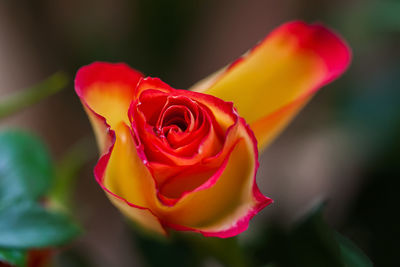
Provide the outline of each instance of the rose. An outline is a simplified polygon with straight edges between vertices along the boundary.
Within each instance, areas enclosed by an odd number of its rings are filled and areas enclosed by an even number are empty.
[[[101,158],[95,170],[96,179],[109,195],[111,199],[123,212],[137,221],[145,220],[144,224],[155,223],[153,227],[168,226],[177,229],[191,229],[201,231],[209,235],[214,235],[201,226],[215,221],[224,212],[241,212],[240,216],[251,216],[272,201],[259,192],[254,179],[257,166],[257,151],[255,137],[243,119],[238,116],[232,105],[215,97],[201,93],[172,89],[158,79],[146,78],[140,80],[132,94],[132,101],[126,118],[114,119],[110,117],[110,128],[114,129],[115,139],[109,153]],[[131,71],[127,66],[119,64],[95,63],[82,70],[78,75],[78,80],[94,72],[109,73]],[[247,227],[247,219],[242,226],[238,221],[237,228],[220,230],[217,235],[230,236]],[[211,199],[216,202],[214,206],[203,206]],[[131,179],[136,175],[140,175],[139,179]]]
[[[312,96],[317,89],[341,75],[350,62],[350,51],[346,44],[331,31],[319,25],[310,25],[300,22],[292,22],[279,27],[247,54],[229,66],[194,86],[191,91],[173,89],[157,78],[145,78],[138,72],[123,64],[96,63],[83,67],[78,71],[75,82],[76,90],[93,125],[102,156],[95,167],[95,178],[110,199],[125,215],[146,228],[162,233],[168,228],[199,232],[206,236],[231,237],[247,229],[250,218],[273,201],[261,194],[256,184],[255,176],[258,165],[257,138],[259,150],[264,148]]]

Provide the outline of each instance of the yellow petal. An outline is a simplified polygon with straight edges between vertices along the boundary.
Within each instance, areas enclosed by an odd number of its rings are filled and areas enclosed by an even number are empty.
[[[129,123],[128,117],[127,113],[128,113],[129,106],[134,97],[136,86],[142,77],[142,74],[122,63],[116,63],[96,62],[80,68],[76,76],[75,83],[75,89],[83,104],[97,114],[105,118],[108,125],[113,129],[121,121]]]
[[[106,192],[108,197],[113,204],[119,209],[122,214],[131,220],[139,226],[150,231],[150,232],[154,232],[165,236],[166,232],[162,226],[158,218],[148,209],[142,209],[138,207],[129,205],[126,201],[110,193]]]
[[[195,86],[192,90],[199,91],[216,96],[226,101],[232,101],[240,114],[250,124],[259,142],[259,148],[264,148],[272,139],[300,109],[315,92],[320,87],[341,75],[350,62],[350,51],[346,44],[336,35],[329,30],[320,25],[308,25],[302,22],[290,22],[276,29],[253,49],[230,66]],[[275,113],[280,113],[280,116],[271,116]]]
[[[144,165],[137,152],[135,144],[128,126],[121,122],[116,126],[115,135],[115,142],[111,152],[103,174],[99,172],[95,172],[97,180],[106,192],[108,196],[113,203],[126,216],[137,222],[143,227],[161,233],[166,233],[161,225],[159,220],[148,208],[154,203],[156,194],[154,181],[145,165]],[[100,166],[103,163],[99,162]]]
[[[87,114],[93,128],[95,135],[97,144],[101,155],[105,154],[108,150],[112,144],[113,140],[109,133],[109,126],[106,122],[104,118],[100,116],[91,110],[88,106],[83,103],[83,106]]]

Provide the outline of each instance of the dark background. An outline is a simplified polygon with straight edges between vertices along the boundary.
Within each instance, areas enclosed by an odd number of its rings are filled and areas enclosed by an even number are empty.
[[[275,203],[254,218],[248,231],[239,238],[245,242],[252,239],[266,224],[275,223],[287,228],[319,201],[326,201],[324,214],[329,224],[351,239],[362,248],[377,266],[397,266],[400,235],[399,205],[400,171],[399,157],[400,145],[400,1],[392,0],[284,0],[280,1],[198,0],[85,0],[19,0],[11,1],[1,0],[0,5],[0,96],[31,86],[58,70],[68,71],[71,81],[67,89],[33,107],[2,121],[0,129],[16,126],[32,131],[44,139],[55,159],[60,159],[76,143],[89,136],[88,154],[93,158],[79,177],[74,195],[75,211],[85,230],[84,234],[60,253],[60,263],[78,255],[94,266],[142,266],[143,257],[128,236],[128,227],[116,209],[111,205],[93,179],[92,171],[96,158],[96,149],[90,126],[73,88],[73,77],[80,66],[96,61],[124,62],[150,76],[159,77],[175,88],[186,88],[232,61],[251,47],[275,27],[290,20],[299,19],[309,22],[319,21],[333,28],[345,38],[353,50],[353,62],[346,74],[337,81],[322,89],[278,139],[261,157],[261,165],[257,179],[263,193],[274,199]]]

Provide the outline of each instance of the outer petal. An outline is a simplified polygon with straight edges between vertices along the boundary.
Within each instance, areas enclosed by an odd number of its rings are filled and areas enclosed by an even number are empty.
[[[135,89],[142,75],[124,64],[117,64],[97,62],[79,69],[75,82],[75,89],[82,102],[92,124],[93,125],[102,156],[95,167],[95,178],[115,206],[125,215],[142,226],[153,231],[166,234],[159,220],[149,209],[148,198],[156,198],[154,182],[147,169],[137,154],[135,144],[129,129],[124,122],[128,120],[127,114],[129,106],[134,97]]]
[[[106,153],[114,141],[113,136],[109,134],[109,130],[110,128],[108,124],[106,122],[105,118],[99,115],[92,110],[86,105],[84,104],[84,108],[92,125],[96,138],[97,144],[99,148],[100,154],[102,154]]]
[[[120,121],[129,122],[127,113],[130,103],[133,99],[136,86],[142,77],[142,74],[122,63],[114,63],[96,62],[79,69],[75,79],[75,88],[76,92],[84,106],[87,113],[95,130],[96,137],[101,151],[105,152],[109,146],[104,144],[107,139],[107,133],[103,118],[105,118],[107,124],[113,129]]]
[[[308,25],[302,22],[292,22],[283,25],[276,29],[253,49],[231,65],[197,85],[192,89],[216,96],[226,101],[233,101],[240,114],[251,125],[259,142],[259,148],[264,147],[275,136],[312,96],[319,88],[342,74],[349,64],[351,56],[350,50],[342,39],[324,27],[318,24]]]
[[[166,234],[159,220],[151,211],[149,207],[155,200],[156,195],[154,182],[148,170],[140,159],[137,152],[136,147],[129,128],[123,122],[116,126],[116,135],[114,145],[110,148],[109,152],[100,159],[95,169],[95,176],[96,180],[105,191],[112,202],[124,215],[139,223],[143,227],[159,233]]]

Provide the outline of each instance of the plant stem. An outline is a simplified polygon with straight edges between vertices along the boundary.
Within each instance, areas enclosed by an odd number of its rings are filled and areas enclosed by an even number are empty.
[[[68,83],[68,75],[64,72],[60,71],[52,75],[45,80],[38,84],[32,87],[8,96],[0,98],[0,119],[1,119],[19,111],[20,110],[38,102],[41,100],[58,92],[65,88]]]

